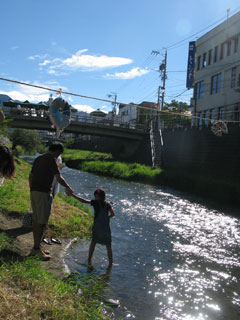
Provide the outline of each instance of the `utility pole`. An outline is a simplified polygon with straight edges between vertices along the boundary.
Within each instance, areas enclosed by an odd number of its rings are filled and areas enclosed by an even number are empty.
[[[112,113],[113,111],[113,119],[115,118],[116,114],[116,105],[117,97],[117,93],[113,92],[112,92],[106,96],[109,98],[114,98],[114,101],[112,102],[113,108]]]
[[[161,86],[159,86],[158,89],[158,93],[157,94],[158,98],[157,103],[157,108],[159,112],[161,109],[160,101],[161,95]]]
[[[165,49],[164,59],[160,65],[158,70],[155,70],[161,74],[162,87],[158,87],[158,111],[161,111],[164,105],[165,91],[166,82],[167,78],[167,49]],[[161,52],[153,49],[151,54],[156,55],[161,55]],[[160,92],[161,94],[161,105],[160,102]]]
[[[163,143],[162,128],[162,124],[160,116],[160,111],[164,108],[165,89],[167,77],[167,49],[165,49],[165,54],[163,55],[164,59],[163,59],[162,63],[160,63],[158,71],[160,74],[162,84],[163,85],[158,87],[157,113],[157,115],[155,123],[155,130],[159,131],[159,133],[160,143],[155,141],[156,137],[156,135],[153,128],[153,123],[151,123],[150,137],[151,141],[152,151],[152,156],[154,165],[156,165],[156,161],[157,161],[159,166],[162,167],[163,165]],[[154,50],[153,49],[152,54],[157,55],[161,55],[160,51],[156,51]],[[158,162],[156,159],[158,158]]]
[[[166,48],[163,62],[160,66],[160,71],[163,72],[162,76],[161,78],[163,82],[162,91],[162,108],[164,107],[164,103],[165,91],[165,87],[167,76],[166,69],[167,71],[167,50]]]

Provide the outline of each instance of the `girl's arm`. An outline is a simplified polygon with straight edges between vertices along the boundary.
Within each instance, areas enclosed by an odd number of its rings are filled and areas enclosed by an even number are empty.
[[[109,218],[111,218],[115,216],[114,210],[112,208],[108,211],[110,211],[110,215]]]
[[[89,200],[84,199],[76,195],[72,194],[72,198],[73,197],[77,200],[83,203],[87,204],[91,204],[91,201]]]

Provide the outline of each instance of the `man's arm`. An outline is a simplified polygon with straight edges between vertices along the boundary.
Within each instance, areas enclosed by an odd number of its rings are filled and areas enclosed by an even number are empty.
[[[62,186],[66,188],[66,191],[70,194],[74,193],[73,192],[73,191],[70,186],[69,186],[65,180],[61,175],[62,174],[57,174],[55,175],[57,182],[58,180],[58,183],[62,185]]]

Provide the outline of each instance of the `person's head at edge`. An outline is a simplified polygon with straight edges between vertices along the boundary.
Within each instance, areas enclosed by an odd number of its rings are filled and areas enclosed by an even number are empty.
[[[105,201],[106,197],[105,191],[101,188],[99,188],[94,192],[95,200],[98,200]]]
[[[55,144],[51,144],[49,147],[49,152],[52,153],[52,154],[54,158],[58,158],[60,155],[61,154],[64,152],[64,148],[62,144],[60,143],[53,143]]]
[[[16,166],[12,152],[8,147],[4,146],[0,146],[0,175],[1,175],[5,178],[9,179],[13,177],[15,172],[15,168]]]

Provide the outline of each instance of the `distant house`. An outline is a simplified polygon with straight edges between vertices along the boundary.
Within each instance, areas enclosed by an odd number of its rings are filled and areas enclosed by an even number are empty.
[[[127,105],[120,104],[119,107],[119,119],[123,122],[125,122],[131,124],[146,124],[155,114],[156,116],[157,108],[155,104],[156,103],[150,102],[145,101],[138,105],[139,107],[131,103]]]
[[[148,123],[153,117],[157,115],[157,106],[155,103],[151,102],[143,101],[140,105],[139,103],[139,108],[136,109],[138,110],[137,117],[137,123],[140,124],[144,125]]]
[[[96,110],[90,113],[91,116],[96,117],[104,118],[106,115],[107,114],[99,109]]]
[[[134,106],[129,105],[125,105],[121,104],[119,106],[119,112],[118,117],[120,121],[131,124],[136,124],[137,120],[137,108],[133,105]]]

